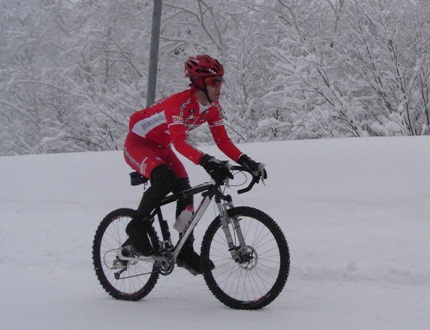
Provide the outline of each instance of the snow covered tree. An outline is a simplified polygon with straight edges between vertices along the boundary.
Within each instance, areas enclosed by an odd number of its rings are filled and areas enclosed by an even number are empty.
[[[428,134],[428,78],[428,19],[429,7],[422,2],[404,1],[377,2],[373,1],[316,1],[305,10],[304,2],[280,0],[280,15],[285,37],[281,42],[281,47],[272,46],[272,52],[278,58],[281,75],[278,82],[278,86],[285,85],[283,92],[275,95],[281,104],[291,99],[293,103],[285,106],[298,107],[298,115],[293,123],[293,136],[297,138],[306,138],[379,135],[405,135]],[[316,19],[316,12],[323,18]]]
[[[430,7],[427,0],[398,0],[384,1],[362,0],[225,0],[210,2],[203,0],[163,0],[163,6],[156,100],[187,87],[188,81],[183,76],[183,62],[189,55],[207,53],[221,60],[227,70],[222,102],[231,135],[236,142],[350,136],[430,135]],[[147,0],[108,1],[98,0],[40,0],[36,1],[0,0],[0,46],[0,155],[35,153],[122,149],[130,114],[145,106],[153,1]],[[193,141],[204,144],[211,141],[208,129],[203,127],[192,134]]]

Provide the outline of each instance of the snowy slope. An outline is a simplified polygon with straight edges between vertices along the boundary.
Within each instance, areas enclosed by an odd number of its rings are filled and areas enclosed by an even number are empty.
[[[0,157],[0,312],[2,329],[176,329],[343,329],[427,329],[430,322],[430,139],[425,137],[320,140],[246,144],[239,147],[255,159],[266,163],[269,175],[266,186],[258,185],[248,194],[238,195],[232,190],[235,205],[252,205],[270,214],[281,226],[289,243],[292,260],[289,280],[282,294],[264,310],[251,312],[231,310],[216,300],[206,287],[202,277],[194,277],[182,269],[176,269],[169,277],[161,277],[154,290],[144,300],[137,302],[116,301],[106,294],[98,283],[92,268],[91,251],[92,239],[99,221],[111,210],[120,207],[136,207],[142,191],[140,187],[131,187],[128,183],[129,168],[124,163],[121,152],[110,152],[4,157]],[[194,185],[208,179],[203,170],[186,161]],[[200,238],[203,234],[206,223],[201,222],[196,233]],[[201,148],[220,157],[213,146]]]

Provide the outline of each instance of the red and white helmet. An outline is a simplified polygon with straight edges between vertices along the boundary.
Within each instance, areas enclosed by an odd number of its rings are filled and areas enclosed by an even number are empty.
[[[222,64],[217,60],[213,58],[208,55],[198,55],[196,56],[192,56],[188,58],[185,62],[185,77],[193,77],[214,76],[224,76],[224,70]]]

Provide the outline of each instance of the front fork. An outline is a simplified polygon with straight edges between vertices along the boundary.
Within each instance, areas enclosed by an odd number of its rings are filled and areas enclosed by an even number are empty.
[[[229,218],[228,213],[228,209],[234,207],[231,196],[228,195],[223,203],[219,197],[216,198],[216,204],[220,215],[221,227],[224,232],[228,246],[230,252],[233,259],[237,262],[242,261],[240,256],[247,252],[247,247],[245,241],[240,225],[240,220],[236,217]],[[233,235],[237,238],[238,245],[235,244],[230,228],[230,223],[234,233]]]

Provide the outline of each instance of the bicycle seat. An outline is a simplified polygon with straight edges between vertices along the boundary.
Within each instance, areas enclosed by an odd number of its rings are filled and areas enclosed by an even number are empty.
[[[149,181],[148,178],[147,178],[143,176],[139,173],[136,171],[130,173],[130,182],[132,186],[136,186],[142,184],[143,184]]]

